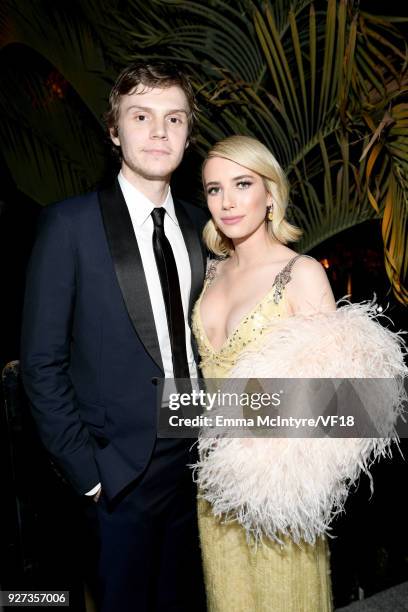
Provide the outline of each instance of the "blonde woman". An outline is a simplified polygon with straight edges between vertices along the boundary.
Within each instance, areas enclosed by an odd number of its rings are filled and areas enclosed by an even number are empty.
[[[330,359],[319,346],[319,338],[343,327],[353,334],[353,327],[370,338],[385,331],[363,307],[348,306],[338,310],[325,272],[320,263],[311,257],[298,254],[286,245],[297,240],[301,232],[284,218],[288,202],[288,182],[275,157],[262,143],[249,137],[233,136],[215,144],[203,165],[203,182],[211,218],[204,231],[204,241],[217,258],[209,266],[205,285],[193,313],[193,329],[199,348],[202,372],[205,378],[351,376],[359,348],[347,357],[347,335],[342,346],[329,341],[340,353],[342,374],[324,366]],[[332,609],[329,560],[326,536],[331,512],[344,502],[344,482],[355,480],[358,470],[355,452],[350,462],[349,472],[341,474],[329,447],[326,454],[331,474],[338,474],[336,483],[324,481],[327,475],[318,473],[322,462],[321,445],[315,454],[311,445],[305,459],[303,446],[296,440],[286,440],[283,453],[278,440],[271,440],[263,451],[236,439],[216,440],[200,439],[200,460],[196,467],[196,476],[200,488],[199,523],[209,610],[213,612],[326,612]],[[388,331],[384,356],[384,372],[392,351],[398,353],[399,367],[403,368],[399,336]],[[374,443],[363,452],[382,454],[386,445]],[[347,312],[348,321],[338,320],[339,311]],[[251,534],[261,536],[256,543]],[[305,349],[312,355],[306,361]]]

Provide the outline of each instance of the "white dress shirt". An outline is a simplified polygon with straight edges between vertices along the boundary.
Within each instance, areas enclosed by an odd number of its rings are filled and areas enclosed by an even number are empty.
[[[141,257],[151,303],[163,366],[165,378],[174,378],[171,347],[166,314],[166,310],[154,253],[152,240],[154,226],[151,214],[155,206],[152,202],[132,185],[120,171],[118,179],[131,219]],[[172,248],[178,272],[185,323],[186,349],[191,378],[197,378],[197,370],[191,344],[191,332],[188,321],[188,311],[191,287],[191,270],[189,258],[180,227],[175,213],[174,204],[170,188],[162,205],[166,211],[164,219],[164,230]],[[101,488],[99,483],[85,495],[93,495]]]
[[[151,214],[155,206],[151,201],[134,187],[120,172],[118,178],[121,189],[129,211],[142,261],[155,323],[163,365],[165,378],[174,378],[171,346],[167,322],[166,310],[154,253],[152,240],[154,226]],[[191,332],[188,322],[188,313],[191,285],[191,268],[188,254],[180,227],[175,213],[174,204],[170,188],[162,205],[166,212],[164,219],[164,231],[171,245],[175,259],[178,273],[185,323],[186,349],[189,368],[191,377],[197,378],[197,371],[191,344]]]

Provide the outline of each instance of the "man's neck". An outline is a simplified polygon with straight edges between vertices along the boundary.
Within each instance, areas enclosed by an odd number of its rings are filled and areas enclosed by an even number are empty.
[[[127,166],[122,166],[121,172],[125,179],[154,204],[158,206],[164,203],[168,193],[170,177],[163,179],[148,179],[134,173],[127,168]]]

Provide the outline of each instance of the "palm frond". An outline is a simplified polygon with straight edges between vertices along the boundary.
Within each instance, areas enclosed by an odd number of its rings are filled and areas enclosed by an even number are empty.
[[[14,178],[20,190],[39,202],[43,204],[88,190],[98,182],[104,163],[104,149],[99,124],[95,121],[69,86],[55,70],[44,62],[41,66],[49,69],[44,72],[33,72],[31,63],[28,70],[21,66],[16,75],[16,61],[8,62],[7,52],[1,55],[2,66],[0,84],[0,111],[4,120],[0,123],[0,139],[2,143],[2,153],[13,173]],[[10,99],[19,100],[19,106],[10,105]],[[87,131],[83,130],[84,122],[87,126]],[[20,56],[23,63],[25,54]]]
[[[108,150],[104,145],[105,138],[101,120],[109,88],[106,78],[106,68],[101,49],[87,21],[75,18],[68,11],[40,0],[22,4],[14,0],[6,0],[0,13],[1,33],[0,37],[1,61],[0,107],[3,119],[0,130],[3,154],[19,188],[30,197],[43,204],[88,190],[100,180]]]
[[[104,60],[101,46],[89,23],[76,17],[73,11],[45,0],[35,0],[22,4],[16,0],[5,0],[4,13],[8,18],[5,33],[0,36],[0,49],[12,43],[19,43],[31,49],[50,62],[70,84],[84,102],[97,121],[100,121],[106,106],[106,97],[108,92],[107,81],[109,77],[109,67]],[[78,3],[76,9],[81,10]]]

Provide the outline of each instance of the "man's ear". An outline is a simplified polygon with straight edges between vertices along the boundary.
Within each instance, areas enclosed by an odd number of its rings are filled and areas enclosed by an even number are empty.
[[[120,141],[118,135],[118,130],[117,126],[113,126],[115,127],[109,128],[109,134],[112,141],[114,145],[120,147]]]
[[[187,139],[185,145],[185,150],[189,147],[190,143],[190,141],[191,140]]]

